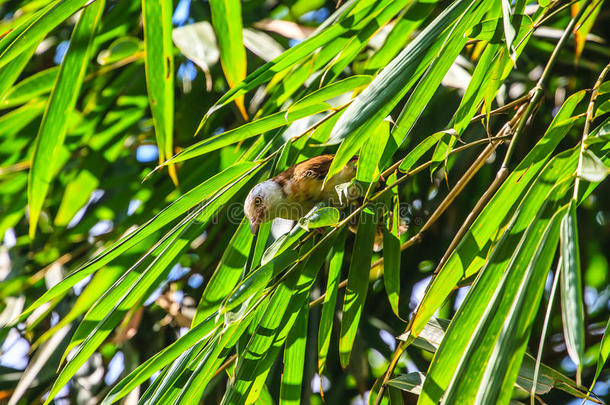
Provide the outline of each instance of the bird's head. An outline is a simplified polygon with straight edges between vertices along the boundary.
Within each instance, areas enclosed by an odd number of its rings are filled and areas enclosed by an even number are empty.
[[[277,216],[276,213],[284,198],[284,194],[280,185],[271,179],[254,186],[246,198],[244,205],[244,212],[250,222],[250,228],[252,233],[256,233],[260,224],[271,220]]]

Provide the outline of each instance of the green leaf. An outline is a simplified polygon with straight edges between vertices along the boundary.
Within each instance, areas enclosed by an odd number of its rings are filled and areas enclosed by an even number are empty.
[[[296,318],[295,324],[288,333],[284,353],[284,367],[281,380],[279,405],[284,405],[293,404],[297,405],[301,403],[301,391],[304,378],[304,373],[306,353],[308,325],[309,306],[307,301],[304,301],[301,309]]]
[[[225,185],[233,183],[245,176],[252,176],[258,169],[256,163],[245,162],[233,165],[189,191],[133,232],[114,243],[103,252],[87,262],[68,275],[65,279],[50,289],[23,312],[19,319],[24,319],[32,311],[41,305],[57,297],[77,283],[123,253],[136,245],[155,232],[172,222],[195,206],[208,198],[212,198],[219,188],[222,194],[226,192],[228,188],[221,188]],[[230,192],[234,193],[238,191],[234,187]],[[205,205],[209,204],[208,200]]]
[[[491,38],[491,43],[487,44],[478,62],[469,84],[457,110],[452,118],[453,126],[459,136],[461,135],[480,106],[481,102],[485,102],[484,108],[488,114],[491,109],[491,102],[497,93],[504,80],[515,66],[512,60],[506,56],[507,54],[500,41],[496,42]],[[533,23],[531,19],[523,17],[519,14],[514,14],[513,26],[520,27],[515,41],[519,44],[516,51],[518,57],[531,37]],[[486,25],[492,24],[498,28],[498,37],[502,37],[503,29],[497,26],[501,23],[499,18]]]
[[[98,63],[103,66],[119,62],[133,56],[142,50],[142,43],[138,38],[126,36],[117,39],[110,44],[108,48],[103,50],[98,53],[97,60]]]
[[[308,261],[299,265],[299,271],[295,271],[288,274],[275,290],[269,304],[254,333],[244,350],[242,359],[236,366],[233,382],[229,387],[223,398],[222,404],[243,403],[252,403],[258,398],[270,369],[303,307],[308,300],[311,289],[327,253],[333,245],[335,237],[331,236],[316,245],[311,251]],[[307,243],[301,251],[301,257],[307,250]]]
[[[146,78],[149,101],[155,129],[155,134],[159,152],[159,163],[163,163],[173,155],[174,105],[174,71],[172,33],[172,24],[171,20],[173,8],[171,0],[142,0],[144,34],[145,64]],[[177,185],[177,179],[174,167],[170,165],[169,174]]]
[[[506,223],[516,208],[517,203],[545,165],[554,149],[571,128],[576,119],[571,114],[584,96],[585,92],[578,92],[567,99],[542,138],[507,178],[474,222],[433,280],[415,314],[411,330],[416,336],[445,300],[459,280],[473,275],[485,262],[491,239],[496,233],[502,223]],[[544,170],[538,188],[530,191],[532,198],[522,201],[530,201],[532,206],[527,223],[532,219],[551,187],[547,182],[554,184],[560,177],[571,173],[565,157],[560,155]],[[570,164],[574,163],[576,156],[570,155]]]
[[[380,161],[390,134],[390,122],[384,119],[369,138],[362,147],[357,166],[356,180],[363,183],[367,188],[379,174],[379,163]]]
[[[11,31],[0,40],[0,69],[24,52],[25,52],[36,46],[45,36],[61,23],[88,3],[87,0],[57,0],[48,4],[45,8],[34,14],[24,23]],[[97,7],[90,2],[87,6]]]
[[[345,250],[346,230],[342,229],[335,244],[331,253],[331,258],[328,267],[328,277],[323,305],[318,332],[318,374],[322,375],[324,371],[329,348],[332,330],[338,293],[338,285],[340,281],[341,271]]]
[[[467,39],[465,33],[477,22],[481,19],[490,6],[490,2],[483,2],[475,9],[475,3],[474,2],[471,11],[468,8],[452,28],[439,51],[440,55],[436,57],[428,67],[426,72],[407,101],[400,114],[397,120],[393,136],[398,139],[406,137],[441,83],[442,80],[445,76],[465,45]]]
[[[354,101],[346,110],[339,119],[332,132],[331,138],[344,139],[329,169],[327,179],[335,174],[347,163],[373,131],[412,87],[430,64],[434,62],[443,47],[443,41],[439,41],[438,37],[457,21],[471,7],[479,10],[486,9],[490,2],[486,1],[469,2],[461,0],[457,0],[448,7],[430,24],[389,64],[379,73],[371,83]],[[439,83],[444,75],[440,73],[449,58],[441,56],[441,63],[434,63],[438,68],[433,70],[429,80],[421,87],[423,91],[429,85],[434,88],[432,82],[440,75]],[[466,42],[463,33],[468,27],[475,24],[477,20],[473,18],[464,20],[455,31],[455,41]],[[414,115],[419,115],[416,108],[423,108],[427,102],[412,101]],[[457,51],[453,49],[447,50],[451,54],[461,51],[461,47]],[[403,131],[408,130],[409,125],[403,125]]]
[[[279,112],[268,116],[245,124],[239,127],[214,136],[194,144],[185,149],[168,160],[164,164],[176,163],[212,152],[221,148],[250,138],[260,134],[286,125],[296,120],[328,110],[332,107],[325,103],[319,103],[291,112]]]
[[[222,304],[219,310],[220,314],[225,314],[237,307],[238,305],[251,300],[259,294],[275,276],[288,267],[294,264],[299,256],[295,250],[287,250],[280,254],[272,260],[252,272],[234,288],[232,292]]]
[[[488,41],[494,44],[503,43],[502,39],[504,36],[504,18],[494,18],[492,19],[484,20],[473,27],[467,35],[472,38],[484,41]],[[522,37],[533,27],[533,21],[529,16],[521,14],[514,14],[512,18],[515,21],[519,21],[520,31],[517,37]]]
[[[68,127],[68,121],[65,117],[70,115],[76,104],[92,49],[92,41],[105,6],[104,0],[99,0],[86,7],[72,34],[69,47],[63,60],[40,127],[36,140],[28,185],[29,227],[29,235],[32,240],[35,235],[36,229],[44,201],[56,173],[55,163],[57,158],[57,152],[63,145]],[[0,65],[4,58],[0,56]],[[66,0],[63,4],[72,2]]]
[[[348,31],[359,29],[378,14],[391,0],[383,0],[376,2],[368,0],[367,1],[351,2],[346,3],[336,12],[341,16],[337,19],[341,21],[349,19],[349,23],[343,24],[331,24],[332,18],[327,19],[325,24],[321,25],[316,32],[306,40],[287,50],[277,58],[265,64],[249,75],[241,82],[224,95],[206,114],[199,126],[200,129],[207,118],[218,109],[270,79],[276,74],[294,66],[295,63],[310,55],[319,48],[329,43]]]
[[[230,88],[233,88],[245,78],[247,69],[246,60],[246,52],[244,47],[242,21],[241,8],[241,0],[211,0],[210,4],[212,23],[216,32],[216,36],[220,50],[220,58],[222,67],[226,78]],[[235,100],[238,107],[244,119],[248,119],[242,95]]]
[[[561,223],[561,258],[563,265],[561,273],[561,295],[563,328],[568,354],[577,366],[578,373],[580,373],[584,364],[585,342],[584,308],[583,303],[579,247],[576,210],[576,203],[573,199]]]
[[[540,364],[540,368],[538,376],[537,392],[545,393],[552,388],[556,388],[575,396],[583,398],[586,394],[584,387],[580,386],[572,380],[559,372],[544,364]],[[434,353],[440,345],[444,337],[446,331],[449,325],[449,321],[444,319],[432,318],[424,328],[418,337],[413,340],[413,345],[424,350]],[[529,354],[525,353],[517,381],[518,386],[529,392],[533,383],[534,372],[536,365],[536,359]],[[408,339],[408,333],[397,338],[404,341]]]
[[[567,179],[555,186],[548,199],[532,221],[528,217],[523,207],[517,212],[503,234],[453,320],[434,358],[418,404],[437,403],[444,390],[448,403],[458,403],[469,395],[473,398],[478,395],[489,395],[488,403],[500,403],[498,396],[509,395],[515,381],[544,285],[559,237],[559,216],[555,214],[557,205],[569,189],[571,179]],[[528,226],[515,250],[513,240],[514,232],[526,218]],[[461,380],[453,379],[455,375],[469,376]],[[479,387],[484,387],[484,391],[478,393]]]
[[[511,56],[511,60],[512,58],[514,63],[517,59],[514,55],[512,44],[514,39],[515,39],[516,33],[514,28],[511,24],[511,3],[507,0],[502,0],[502,9],[504,33],[505,41],[507,50]]]
[[[388,381],[388,385],[413,394],[419,395],[421,391],[425,377],[424,373],[418,372],[414,372],[406,374],[400,375]]]
[[[592,390],[610,354],[610,318],[607,324],[600,344],[599,355],[597,361],[596,369],[594,378],[591,384],[590,392]]]
[[[58,75],[60,70],[59,66],[46,69],[33,74],[24,79],[4,93],[4,97],[0,100],[0,107],[5,108],[9,108],[26,103],[36,97],[46,94],[52,90],[56,84]]]
[[[399,170],[404,173],[407,173],[422,156],[440,141],[443,137],[447,135],[447,131],[441,131],[427,137],[414,148],[410,151],[399,166]]]
[[[60,390],[73,376],[102,343],[129,310],[135,306],[154,283],[169,273],[169,267],[176,262],[178,256],[200,232],[197,228],[187,223],[155,249],[156,256],[144,272],[138,275],[133,270],[139,265],[139,261],[113,285],[86,315],[74,334],[70,343],[64,354],[64,358],[71,349],[79,345],[55,381],[45,404],[49,403]]]
[[[369,272],[377,224],[377,220],[375,214],[368,208],[364,208],[360,213],[357,233],[348,274],[348,281],[345,294],[343,308],[343,315],[341,323],[340,339],[339,348],[341,365],[344,368],[348,366],[354,341],[360,319],[366,298],[369,282]]]
[[[103,400],[102,404],[111,404],[123,397],[142,383],[147,380],[157,371],[164,367],[191,347],[205,339],[209,339],[213,335],[216,330],[216,322],[215,324],[216,313],[212,315],[190,330],[184,335],[162,351],[156,354],[143,363],[126,377],[114,386]]]
[[[339,81],[332,83],[310,93],[294,103],[288,108],[288,112],[290,112],[320,103],[324,102],[370,83],[372,79],[372,76],[364,75],[355,75]]]
[[[392,30],[387,36],[382,46],[365,64],[364,71],[374,73],[388,64],[405,46],[413,33],[425,20],[436,7],[436,2],[416,1],[411,1],[406,9],[398,18]]]
[[[193,325],[197,325],[201,321],[217,310],[222,302],[229,294],[238,282],[243,272],[253,238],[249,228],[249,221],[245,217],[240,224],[229,244],[225,250],[221,259],[214,273],[207,284],[197,308],[197,311],[193,320]]]
[[[24,69],[35,51],[34,45],[29,51],[21,53],[21,54],[2,68],[0,70],[0,100],[4,100],[6,94]],[[4,103],[0,103],[1,106]]]
[[[334,226],[339,222],[340,218],[340,214],[338,209],[333,207],[322,207],[312,212],[305,217],[299,220],[298,224],[306,230],[314,229],[323,227]]]
[[[603,181],[610,172],[610,168],[609,168],[591,151],[587,149],[582,155],[582,162],[576,175],[581,179],[591,182],[599,182]]]
[[[397,316],[399,316],[400,278],[401,260],[400,240],[398,234],[399,210],[399,205],[397,200],[395,202],[392,220],[392,228],[391,232],[384,226],[383,243],[384,273],[384,285],[392,309]]]

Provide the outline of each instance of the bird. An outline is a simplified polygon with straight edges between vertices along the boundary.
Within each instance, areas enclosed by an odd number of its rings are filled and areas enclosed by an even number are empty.
[[[303,217],[318,203],[325,203],[332,206],[342,206],[346,203],[338,192],[336,186],[351,182],[356,174],[356,166],[357,158],[353,158],[336,174],[325,182],[324,181],[334,157],[331,153],[311,158],[295,165],[272,178],[255,185],[246,197],[244,204],[244,212],[250,223],[250,229],[253,234],[257,232],[260,224],[277,218],[282,218],[290,220],[297,220]]]

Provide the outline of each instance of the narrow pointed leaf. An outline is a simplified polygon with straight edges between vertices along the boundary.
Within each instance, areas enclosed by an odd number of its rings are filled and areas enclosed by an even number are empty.
[[[246,77],[247,66],[246,65],[246,52],[244,47],[242,21],[241,8],[241,0],[211,0],[210,4],[212,23],[215,29],[220,51],[220,59],[224,73],[230,88],[232,88]],[[244,119],[248,119],[247,118],[243,95],[236,98],[235,101]]]
[[[583,303],[579,246],[576,212],[576,202],[572,200],[561,224],[561,258],[563,265],[561,273],[561,302],[563,325],[563,330],[566,341],[567,350],[570,357],[577,366],[578,373],[580,373],[584,364],[585,342],[584,307]]]
[[[324,103],[318,103],[287,113],[282,111],[245,124],[239,127],[211,137],[190,146],[168,160],[164,164],[176,163],[212,152],[221,148],[250,138],[260,134],[286,125],[292,122],[330,109],[331,105]]]
[[[298,314],[294,325],[289,332],[286,341],[286,347],[284,351],[284,367],[281,379],[280,394],[280,405],[288,405],[292,404],[297,405],[301,403],[301,392],[303,381],[306,353],[308,325],[309,305],[305,300],[302,308]]]
[[[66,118],[74,109],[91,55],[93,39],[105,5],[104,0],[99,0],[86,7],[77,24],[72,34],[69,47],[63,60],[51,95],[48,102],[36,140],[31,170],[28,185],[29,227],[29,236],[33,239],[45,198],[57,171],[53,166],[57,158],[57,153],[64,143],[69,121]]]
[[[63,280],[48,291],[31,305],[19,318],[23,319],[41,305],[59,296],[78,282],[83,279],[160,229],[169,224],[207,198],[212,197],[215,192],[227,184],[231,184],[245,175],[253,175],[257,164],[246,162],[234,165],[204,182],[188,192],[132,233],[117,241],[103,252],[87,262],[71,273]],[[238,192],[234,188],[231,192]]]
[[[89,2],[86,0],[54,0],[43,9],[36,13],[23,24],[9,32],[8,34],[0,39],[0,69],[24,52],[36,46],[48,33]]]
[[[333,249],[328,267],[328,277],[318,332],[318,374],[322,375],[326,366],[326,362],[333,326],[339,285],[345,249],[346,230],[342,230]]]
[[[516,204],[532,183],[546,163],[555,148],[572,126],[575,120],[571,115],[584,96],[584,92],[579,92],[568,98],[542,138],[509,176],[476,219],[470,229],[434,278],[416,312],[411,331],[417,336],[430,318],[441,305],[461,278],[472,276],[485,262],[491,239],[501,224],[506,223],[516,208]],[[554,159],[556,163],[547,165],[546,173],[542,178],[549,176],[552,185],[562,176],[569,173],[566,159],[558,157]],[[533,205],[529,215],[534,215],[545,197],[533,197],[523,201],[530,201]],[[542,180],[538,191],[531,191],[532,195],[546,195],[551,186]],[[575,157],[571,156],[570,161],[573,165]]]
[[[449,27],[470,7],[475,7],[484,2],[477,1],[473,2],[457,0],[448,7],[429,25],[389,64],[385,67],[345,111],[339,119],[332,132],[331,138],[344,139],[329,170],[328,178],[337,173],[351,158],[368,137],[372,130],[377,127],[411,88],[438,54],[442,47],[442,42],[437,38]],[[473,25],[479,21],[472,21]]]
[[[159,154],[159,163],[163,163],[173,155],[174,105],[174,70],[171,15],[173,8],[171,0],[142,0],[144,35],[144,45],[146,56],[145,62],[146,78],[148,94],[155,129],[155,133]],[[169,172],[175,184],[177,180],[174,167],[170,165]]]
[[[339,346],[341,366],[344,368],[348,366],[356,334],[366,298],[369,284],[369,273],[373,247],[377,225],[375,214],[369,208],[365,208],[360,214],[357,232],[348,275],[348,281],[346,289],[343,307],[343,315],[341,323],[340,340]]]

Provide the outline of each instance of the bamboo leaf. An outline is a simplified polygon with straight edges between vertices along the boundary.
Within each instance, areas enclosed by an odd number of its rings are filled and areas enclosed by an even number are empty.
[[[599,182],[603,181],[610,172],[610,168],[609,168],[591,151],[587,149],[584,152],[582,156],[582,164],[577,172],[577,176],[582,179],[591,182]]]
[[[469,38],[474,38],[483,41],[488,41],[493,44],[502,43],[502,39],[504,38],[504,18],[494,18],[492,19],[484,20],[473,27],[468,34]],[[516,36],[522,38],[533,26],[533,21],[528,15],[518,14],[513,14],[512,19],[518,23],[520,31]],[[511,27],[514,32],[512,24]],[[512,41],[514,43],[514,37]]]
[[[592,390],[610,354],[610,319],[609,319],[604,332],[600,345],[599,353],[597,361],[595,375],[591,385],[590,391]]]
[[[502,0],[502,12],[503,20],[504,34],[506,45],[507,50],[511,56],[512,61],[516,63],[516,57],[513,50],[512,44],[514,39],[515,39],[516,33],[514,28],[511,24],[511,3],[507,0]]]
[[[98,63],[103,66],[119,62],[124,60],[129,57],[132,57],[142,49],[142,44],[139,39],[132,37],[121,37],[112,42],[107,49],[102,50],[98,53],[97,60]]]
[[[199,126],[198,131],[202,127],[206,120],[213,112],[249,91],[266,82],[278,73],[292,66],[297,62],[310,55],[319,48],[329,43],[349,30],[360,28],[378,14],[391,0],[384,0],[377,2],[367,0],[356,2],[347,2],[336,11],[336,17],[327,19],[325,24],[321,25],[313,36],[286,51],[277,58],[267,63],[256,70],[228,92],[208,111]],[[349,18],[349,24],[332,24],[333,20],[343,21]]]
[[[585,342],[584,307],[583,303],[578,234],[576,212],[576,203],[573,199],[561,223],[561,258],[563,265],[561,275],[561,295],[563,328],[568,354],[577,366],[579,378],[584,364]]]
[[[102,404],[111,404],[117,401],[150,377],[157,371],[164,367],[191,347],[201,341],[210,337],[215,331],[216,324],[215,322],[216,314],[213,314],[202,322],[190,330],[179,339],[162,351],[150,358],[113,387],[104,399]]]
[[[341,323],[340,339],[339,348],[341,365],[344,368],[348,366],[354,341],[360,319],[366,298],[369,282],[369,272],[373,247],[377,225],[375,214],[369,208],[365,208],[360,214],[357,233],[348,274],[348,281],[345,294],[343,308],[343,315]]]
[[[309,214],[305,217],[299,220],[298,224],[306,230],[307,230],[336,225],[340,219],[340,214],[338,209],[333,207],[323,207],[316,210]]]
[[[88,3],[87,0],[56,0],[49,3],[46,7],[35,14],[21,25],[0,39],[0,68],[2,68],[21,54],[36,46],[44,37],[56,27],[73,14]],[[90,2],[89,1],[89,6],[97,7]]]
[[[173,155],[174,103],[174,71],[171,16],[173,8],[171,0],[142,0],[144,35],[145,63],[146,79],[150,106],[152,114],[159,153],[159,164],[163,163]],[[177,179],[174,166],[170,165],[169,174],[176,185]]]
[[[272,260],[252,272],[234,288],[232,292],[222,304],[219,310],[220,314],[225,314],[232,310],[244,302],[253,298],[265,288],[271,279],[278,275],[282,271],[294,263],[299,256],[297,251],[292,250],[287,250],[276,257]]]
[[[453,288],[462,277],[468,277],[475,273],[485,262],[490,240],[502,223],[505,223],[516,208],[516,204],[532,183],[546,163],[555,148],[572,126],[575,120],[571,115],[584,96],[583,91],[570,96],[563,105],[543,137],[508,177],[477,218],[468,232],[457,246],[433,280],[416,312],[411,330],[416,337],[434,313],[442,304]],[[539,208],[550,188],[545,178],[553,184],[562,176],[569,172],[568,160],[573,165],[576,158],[573,154],[567,161],[565,156],[559,155],[547,167],[543,172],[539,185],[530,191],[532,198],[524,200],[532,202],[531,217],[523,223],[529,223]]]
[[[406,374],[400,375],[388,381],[388,385],[395,387],[403,391],[418,395],[421,393],[422,386],[425,379],[425,375],[420,372],[414,372]]]
[[[55,86],[60,69],[60,67],[52,67],[36,73],[19,82],[6,92],[0,103],[0,107],[9,108],[26,103],[33,98],[49,93]]]
[[[233,88],[245,78],[247,69],[246,60],[246,52],[244,48],[241,8],[241,0],[211,0],[210,5],[212,20],[220,50],[220,58],[222,67],[226,78],[230,88]],[[234,99],[244,119],[248,119],[244,103],[244,97],[242,95]]]
[[[320,103],[324,102],[348,92],[357,89],[370,83],[373,77],[366,75],[356,75],[327,85],[310,93],[294,103],[288,108],[288,112],[290,112]]]
[[[410,89],[443,49],[443,43],[437,37],[458,21],[467,9],[485,10],[490,3],[485,1],[468,2],[460,0],[456,0],[448,7],[429,25],[389,64],[381,72],[344,112],[333,129],[331,138],[344,139],[327,173],[327,178],[332,177],[349,161],[372,132],[391,111]],[[422,93],[427,86],[434,87],[433,83],[440,74],[439,83],[442,78],[441,70],[446,64],[445,60],[450,58],[441,56],[441,62],[435,64],[438,68],[433,70],[428,81],[420,88]],[[461,21],[455,33],[455,41],[465,42],[464,31],[479,21],[474,18]],[[412,101],[414,115],[419,115],[417,108],[423,108],[426,102]],[[407,130],[411,126],[404,124],[401,133]],[[448,53],[452,54],[457,50],[451,49]],[[412,96],[409,100],[415,100]]]
[[[419,159],[442,139],[443,137],[447,135],[447,131],[441,131],[427,137],[414,148],[410,151],[399,166],[399,170],[404,173],[407,173]]]
[[[193,320],[193,325],[197,325],[201,321],[217,310],[222,302],[229,294],[238,282],[243,272],[253,238],[249,228],[249,222],[245,217],[240,224],[223,255],[214,273],[207,284],[202,296],[199,302],[195,316]]]
[[[63,60],[36,139],[33,160],[28,183],[29,235],[33,240],[43,204],[57,169],[53,167],[57,158],[57,152],[63,145],[68,127],[66,117],[70,115],[75,106],[90,57],[92,49],[92,42],[105,5],[104,0],[98,0],[87,7],[79,19],[70,40],[70,45]],[[4,58],[0,56],[0,64]],[[68,1],[61,4],[73,3]]]
[[[541,362],[538,377],[538,390],[546,392],[552,388],[556,388],[577,397],[584,398],[586,394],[584,387],[580,386],[574,381],[557,371],[546,365]],[[413,345],[424,350],[434,353],[440,345],[449,326],[450,322],[444,319],[432,318],[424,328],[418,337],[413,340]],[[517,381],[517,385],[529,392],[533,383],[534,372],[536,365],[536,359],[528,353],[525,353]],[[404,341],[408,339],[408,333],[397,338]]]
[[[308,324],[309,306],[306,300],[298,314],[294,325],[288,333],[284,355],[284,369],[282,374],[280,390],[280,405],[289,404],[293,404],[297,405],[301,403],[301,392],[303,380],[306,354]]]
[[[547,200],[522,237],[516,250],[510,255],[513,247],[508,238],[522,214],[517,213],[489,258],[486,266],[466,297],[437,352],[420,397],[419,404],[438,403],[437,397],[445,390],[446,400],[450,403],[481,395],[495,403],[502,391],[499,387],[504,387],[504,395],[510,395],[510,389],[515,382],[533,319],[544,287],[544,283],[559,237],[559,221],[555,211],[558,203],[568,190],[569,179],[556,186],[552,198]],[[460,382],[453,375],[469,375]],[[527,301],[530,305],[526,311],[523,306]],[[507,252],[510,257],[510,263],[504,256]],[[485,387],[484,391],[478,393],[479,387]],[[433,380],[437,386],[430,387]],[[505,357],[497,358],[496,353]]]
[[[400,240],[398,233],[398,223],[400,219],[399,212],[399,205],[397,200],[395,202],[392,220],[392,228],[391,232],[384,226],[383,243],[384,271],[384,285],[392,309],[397,316],[399,316],[400,278],[401,260]]]
[[[186,160],[212,152],[221,148],[250,138],[260,134],[286,125],[292,122],[330,109],[332,107],[325,103],[319,103],[291,112],[279,112],[245,124],[239,127],[211,137],[190,146],[174,156],[162,165],[180,162]]]
[[[398,18],[398,20],[386,38],[382,46],[367,62],[364,69],[367,73],[369,72],[374,73],[381,68],[385,66],[403,49],[413,33],[425,20],[436,7],[436,2],[413,1],[409,3],[406,9]]]
[[[163,227],[169,224],[207,198],[213,197],[214,193],[225,185],[234,182],[244,176],[252,176],[254,172],[247,173],[255,169],[257,164],[247,162],[234,165],[199,185],[185,194],[135,231],[116,242],[100,254],[81,266],[52,288],[25,310],[19,319],[22,319],[39,306],[57,297],[80,281],[137,244]],[[237,192],[236,188],[232,189],[232,193]]]
[[[34,52],[36,47],[32,46],[30,50],[22,53],[0,70],[0,100],[4,100],[6,94],[17,79],[26,66]],[[1,106],[4,103],[0,103]]]
[[[379,163],[380,161],[390,134],[390,125],[389,121],[382,121],[370,138],[366,141],[362,147],[357,166],[356,180],[363,183],[367,188],[379,174]]]
[[[339,235],[331,253],[331,258],[328,267],[328,277],[325,295],[318,332],[318,374],[322,375],[326,365],[326,360],[330,343],[338,292],[338,285],[340,280],[341,272],[345,250],[346,230],[342,230]]]
[[[237,364],[233,381],[223,398],[222,404],[243,403],[252,403],[258,398],[270,369],[286,339],[289,332],[295,323],[299,313],[308,300],[311,289],[321,266],[334,242],[334,235],[314,247],[312,253],[306,263],[300,264],[302,271],[292,272],[283,280],[275,291],[268,306],[253,335],[249,341],[244,351],[243,361]],[[307,251],[307,243],[301,251]]]

